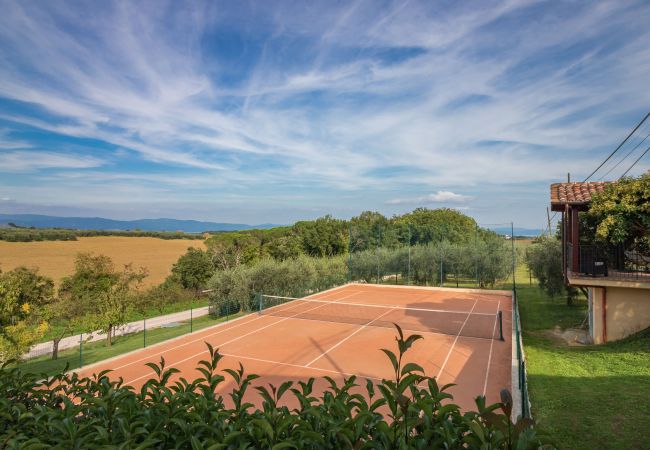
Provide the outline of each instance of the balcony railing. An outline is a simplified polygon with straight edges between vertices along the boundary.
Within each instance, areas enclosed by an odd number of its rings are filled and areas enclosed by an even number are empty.
[[[566,252],[566,259],[567,269],[572,275],[596,277],[605,277],[624,280],[646,280],[650,281],[650,255],[645,254],[635,251],[627,251],[622,246],[614,247],[608,247],[596,245],[580,245],[577,267],[574,267],[573,260],[573,255],[576,249],[571,243],[567,243]]]

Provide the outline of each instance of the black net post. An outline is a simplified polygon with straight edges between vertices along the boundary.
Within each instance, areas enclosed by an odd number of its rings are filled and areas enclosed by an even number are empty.
[[[503,329],[503,316],[502,311],[498,311],[498,319],[499,335],[499,339],[502,341],[504,341]]]

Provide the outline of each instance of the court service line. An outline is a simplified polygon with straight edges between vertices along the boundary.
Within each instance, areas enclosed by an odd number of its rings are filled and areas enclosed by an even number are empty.
[[[325,305],[321,305],[309,309],[305,311],[301,311],[297,313],[293,316],[287,317],[242,335],[220,344],[220,346],[224,346],[228,344],[239,340],[243,338],[290,319],[300,314],[303,314],[314,310],[322,307]],[[188,357],[167,366],[168,367],[173,367],[184,362],[194,358],[208,351],[207,349]],[[124,384],[129,384],[151,375],[156,372],[150,371],[144,375],[129,381]],[[327,304],[331,304],[329,301]],[[262,317],[267,317],[265,316],[259,316]]]
[[[150,360],[152,357],[161,355],[169,351],[184,347],[191,344],[208,339],[241,326],[255,322],[263,318],[265,316],[257,314],[256,317],[250,320],[244,320],[257,313],[252,311],[248,315],[241,317],[241,321],[233,326],[227,327],[227,322],[216,325],[218,327],[218,331],[214,332],[210,332],[206,334],[202,334],[203,331],[209,331],[209,329],[203,330],[196,332],[202,336],[183,343],[172,348],[159,351],[133,361],[111,369],[111,370],[115,371],[146,360]],[[295,303],[284,310],[290,310],[304,304],[302,303]],[[298,298],[294,300],[303,300],[320,294],[320,292],[303,298]],[[276,305],[280,307],[285,305]],[[333,300],[330,302],[334,302],[337,300]],[[347,298],[347,296],[341,298]],[[328,296],[331,292],[327,294]]]
[[[342,344],[353,336],[361,331],[390,312],[394,311],[394,309],[390,309],[377,317],[368,322],[360,327],[352,333],[338,342],[320,355],[318,356],[307,364],[305,365],[308,367],[315,362]]]
[[[474,304],[471,311],[468,314],[453,342],[451,347],[444,361],[436,378],[439,379],[444,370],[445,367],[462,332],[469,318],[473,312],[478,302],[478,298]]]
[[[495,338],[496,328],[498,320],[498,311],[495,319],[495,323],[494,323],[492,339],[490,345],[490,349],[489,356],[487,364],[485,379],[485,381],[483,391],[483,396],[487,395],[486,394],[487,387],[492,356],[493,346]],[[498,306],[497,310],[499,310],[500,306],[500,300]]]

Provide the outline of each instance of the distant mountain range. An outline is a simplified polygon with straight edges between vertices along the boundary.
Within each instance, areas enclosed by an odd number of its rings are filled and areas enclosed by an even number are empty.
[[[208,231],[232,231],[265,228],[272,228],[281,225],[271,224],[254,225],[211,222],[205,221],[183,220],[163,218],[157,219],[144,219],[128,221],[117,220],[95,217],[61,217],[44,215],[22,214],[0,214],[0,227],[6,227],[10,223],[23,227],[50,228],[62,228],[82,230],[98,230],[121,231],[133,230],[152,231],[181,231],[191,233],[198,233]]]
[[[514,227],[514,232],[515,236],[526,236],[535,237],[540,235],[545,231],[541,229],[534,229],[522,228]],[[510,227],[487,227],[497,233],[504,235],[509,235],[513,232]]]

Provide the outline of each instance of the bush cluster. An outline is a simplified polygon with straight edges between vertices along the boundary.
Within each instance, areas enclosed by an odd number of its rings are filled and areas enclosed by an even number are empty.
[[[502,403],[486,407],[484,398],[477,397],[477,412],[461,412],[446,391],[448,386],[439,387],[435,379],[424,375],[422,368],[413,363],[404,364],[403,355],[419,336],[402,337],[401,330],[397,340],[399,353],[383,350],[388,355],[395,373],[394,379],[374,383],[351,377],[340,383],[325,377],[326,389],[319,394],[313,378],[303,381],[285,381],[278,386],[268,385],[253,386],[257,375],[245,373],[244,368],[219,370],[220,354],[208,345],[210,359],[199,362],[200,379],[169,382],[178,369],[165,367],[164,358],[159,364],[149,363],[156,376],[147,381],[139,391],[108,378],[106,371],[87,379],[65,373],[38,382],[37,376],[22,373],[18,369],[0,368],[0,445],[4,448],[99,448],[286,449],[419,449],[438,448],[461,449],[531,449],[543,446],[527,418],[513,424],[509,419],[512,403],[507,391],[502,394]],[[262,408],[256,408],[249,402],[256,390]],[[226,385],[234,386],[225,400],[221,393]],[[285,405],[289,396],[297,405],[293,410]]]
[[[329,258],[314,258],[300,255],[298,258],[281,261],[277,261],[271,258],[265,258],[250,266],[240,265],[230,269],[217,271],[207,283],[212,304],[234,303],[237,310],[249,311],[254,308],[253,302],[255,293],[260,292],[265,294],[295,297],[299,297],[315,292],[344,284],[348,278],[348,270],[345,257],[341,256]]]
[[[452,243],[445,241],[407,247],[371,249],[353,253],[350,259],[350,274],[352,280],[362,280],[368,282],[381,282],[388,276],[398,276],[411,283],[422,285],[438,285],[447,280],[471,279],[476,280],[481,287],[492,286],[499,280],[506,278],[511,273],[513,265],[512,249],[504,239],[495,235],[487,235],[486,237],[466,243]]]

